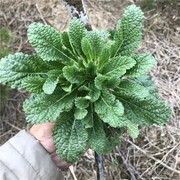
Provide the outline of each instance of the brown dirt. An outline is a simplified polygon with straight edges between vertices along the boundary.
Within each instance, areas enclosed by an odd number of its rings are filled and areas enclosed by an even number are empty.
[[[140,47],[140,51],[150,51],[155,57],[158,63],[157,67],[151,71],[151,75],[158,86],[159,92],[162,98],[170,104],[172,111],[172,116],[171,120],[167,125],[162,127],[156,126],[141,129],[141,134],[138,139],[133,140],[126,136],[121,137],[122,143],[119,147],[110,154],[105,157],[106,180],[133,179],[142,179],[149,180],[153,179],[166,180],[176,180],[180,179],[180,115],[180,39],[179,41],[180,33],[178,3],[174,4],[175,2],[168,4],[170,1],[160,0],[158,6],[145,12],[146,17],[144,22],[145,28],[143,34],[143,42]],[[9,27],[16,36],[16,40],[12,46],[12,52],[21,51],[25,53],[29,53],[33,51],[27,40],[26,33],[28,25],[34,21],[42,22],[45,24],[49,24],[61,31],[66,30],[70,19],[66,12],[62,2],[58,0],[44,0],[38,1],[32,0],[28,1],[22,0],[7,0],[1,3],[0,10],[0,27],[3,26]],[[123,8],[136,0],[112,0],[114,1],[103,0],[105,1],[85,0],[87,10],[93,29],[102,29],[113,28],[123,12]],[[0,122],[0,145],[6,141],[20,130],[27,127],[23,113],[21,104],[27,95],[23,92],[13,91],[9,100],[1,111]],[[78,180],[94,180],[96,175],[92,153],[91,151],[84,155],[80,161],[74,165],[74,171]],[[68,180],[72,180],[71,172],[64,173]],[[140,0],[135,2],[141,5]]]

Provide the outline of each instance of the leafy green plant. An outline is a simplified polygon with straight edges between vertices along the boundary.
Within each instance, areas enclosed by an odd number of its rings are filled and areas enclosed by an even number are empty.
[[[0,46],[0,58],[1,58],[9,54],[10,50],[10,44],[13,42],[14,38],[12,34],[8,28],[7,27],[3,27],[1,28],[0,29],[0,43],[1,41]],[[9,88],[0,84],[0,110],[3,107],[5,103],[8,98],[9,94]]]
[[[1,40],[0,47],[0,58],[4,57],[4,56],[8,55],[9,51],[10,53],[10,49],[9,47],[12,42],[13,42],[14,38],[14,37],[10,31],[7,27],[3,27],[1,28],[0,29],[0,42]]]
[[[139,134],[138,125],[164,124],[169,119],[169,108],[158,97],[155,86],[150,78],[146,74],[156,63],[152,55],[148,53],[136,54],[134,52],[138,47],[141,40],[141,34],[143,14],[141,10],[134,5],[127,7],[121,20],[118,21],[116,31],[111,39],[108,31],[104,30],[87,31],[84,26],[76,17],[70,22],[69,31],[61,33],[49,26],[38,23],[33,23],[29,26],[28,33],[28,37],[29,41],[36,51],[34,55],[29,55],[21,53],[17,53],[13,55],[9,55],[1,60],[0,65],[0,82],[15,88],[23,88],[32,93],[31,97],[25,101],[23,105],[27,121],[34,124],[43,123],[55,120],[56,124],[53,131],[53,139],[58,153],[62,159],[72,163],[77,161],[85,150],[90,147],[98,153],[104,154],[110,152],[115,146],[119,144],[119,137],[126,129],[132,138],[136,138]]]

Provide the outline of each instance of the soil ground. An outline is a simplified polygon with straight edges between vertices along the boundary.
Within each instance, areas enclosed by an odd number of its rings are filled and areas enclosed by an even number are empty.
[[[149,51],[154,55],[158,63],[156,67],[150,73],[156,83],[161,96],[170,106],[172,110],[172,116],[170,122],[163,127],[155,126],[147,128],[141,128],[141,135],[135,140],[130,139],[127,135],[121,136],[122,143],[112,153],[105,157],[105,164],[106,180],[113,180],[139,179],[150,180],[180,180],[180,87],[180,4],[178,0],[113,0],[85,0],[86,7],[93,29],[103,29],[114,28],[117,21],[121,16],[125,7],[130,4],[135,3],[141,6],[145,12],[144,28],[143,35],[143,41],[140,46],[139,51]],[[25,53],[30,53],[33,51],[27,40],[26,33],[28,25],[34,21],[42,22],[45,24],[49,24],[61,31],[66,31],[70,19],[64,7],[62,1],[56,0],[32,0],[28,1],[24,0],[0,0],[0,27],[8,27],[14,35],[16,40],[11,47],[12,52],[21,51]],[[1,109],[0,114],[0,143],[1,145],[23,128],[29,128],[25,120],[22,108],[22,103],[28,94],[23,91],[10,90],[9,94],[9,98],[5,104]],[[78,180],[95,180],[96,174],[94,163],[93,152],[89,151],[82,158],[79,162],[74,165],[74,171]],[[64,173],[67,180],[73,180],[70,171]]]

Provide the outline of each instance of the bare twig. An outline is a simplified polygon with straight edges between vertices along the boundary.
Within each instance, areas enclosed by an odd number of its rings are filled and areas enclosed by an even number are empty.
[[[72,17],[70,18],[76,17],[85,25],[88,30],[92,30],[90,23],[89,23],[87,14],[85,9],[83,0],[63,0],[64,3],[69,15]]]
[[[44,17],[39,8],[38,4],[35,5],[37,10],[40,15],[41,19],[42,19],[43,23],[47,25],[47,23]]]
[[[9,125],[13,128],[14,128],[19,131],[23,130],[22,129],[7,121],[2,121],[5,123]]]
[[[141,177],[139,173],[135,168],[135,166],[134,168],[130,162],[129,162],[124,153],[118,146],[116,149],[123,161],[127,169],[131,176],[131,180],[136,180],[137,178],[136,179],[137,175],[139,179],[144,180],[145,180],[145,179]]]
[[[162,160],[160,160],[147,153],[142,149],[132,142],[133,141],[127,140],[128,142],[129,143],[133,146],[138,150],[140,151],[144,154],[151,159],[152,159],[157,163],[155,164],[160,164],[171,171],[180,175],[180,171],[173,168],[162,162]]]
[[[78,180],[77,179],[74,172],[73,166],[72,164],[69,168],[69,169],[74,180]]]

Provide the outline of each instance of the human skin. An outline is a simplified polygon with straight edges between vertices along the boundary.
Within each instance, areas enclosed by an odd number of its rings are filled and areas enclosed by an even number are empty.
[[[45,149],[47,150],[51,157],[54,162],[57,166],[59,168],[62,170],[67,170],[69,168],[70,164],[60,159],[60,157],[56,154],[55,150],[56,151],[54,144],[53,145],[52,131],[55,124],[56,123],[51,122],[49,123],[37,124],[32,126],[29,132],[30,132],[30,134],[34,136]]]

